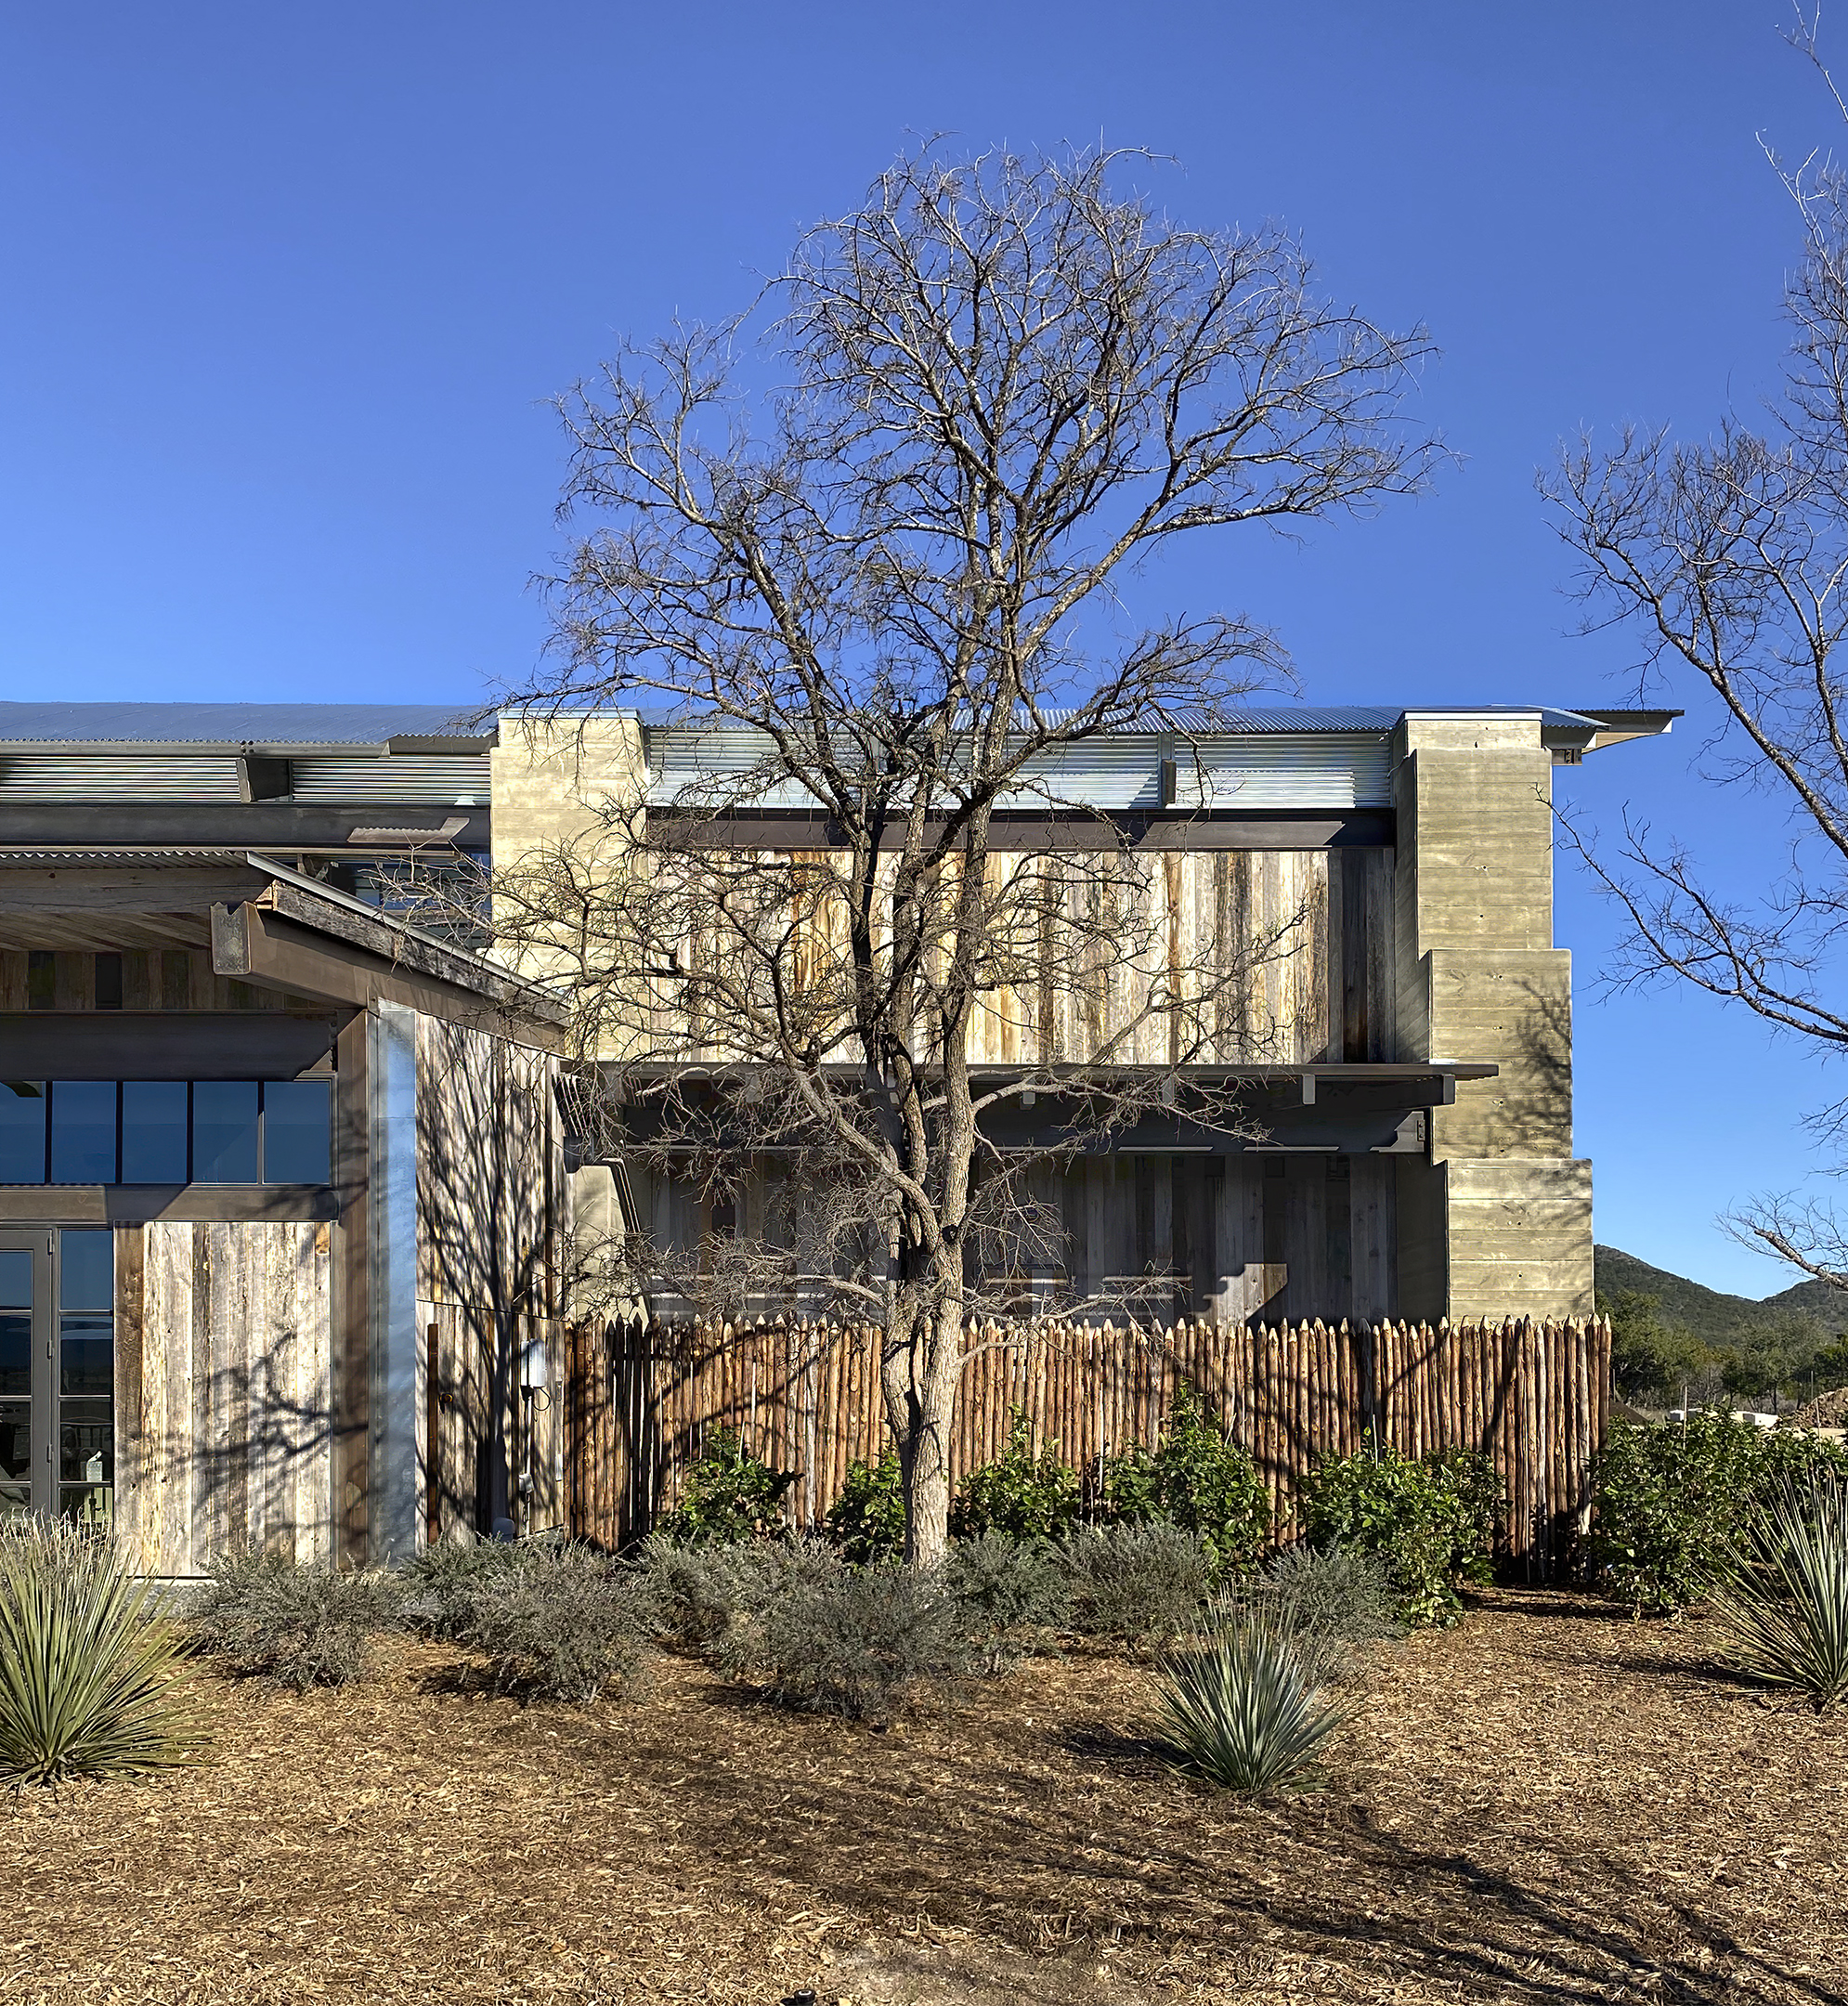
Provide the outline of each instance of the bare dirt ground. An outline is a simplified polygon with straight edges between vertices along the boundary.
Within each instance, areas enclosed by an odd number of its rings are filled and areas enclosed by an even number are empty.
[[[688,1664],[668,1660],[647,1700],[584,1714],[457,1693],[450,1649],[394,1644],[380,1680],[339,1695],[276,1696],[195,1675],[215,1739],[212,1765],[155,1780],[0,1797],[0,2001],[70,2006],[77,2001],[526,2002],[545,2006],[690,2001],[767,2006],[811,1987],[820,2006],[1003,2006],[1003,2002],[1396,2000],[1805,2002],[1848,2002],[1848,1721],[1771,1701],[1710,1670],[1701,1624],[1644,1626],[1580,1597],[1509,1591],[1482,1596],[1461,1628],[1384,1651],[1363,1715],[1340,1737],[1320,1793],[1253,1808],[1171,1776],[1138,1740],[1147,1674],[1117,1660],[1035,1661],[955,1706],[916,1713],[888,1731],[778,1712]]]

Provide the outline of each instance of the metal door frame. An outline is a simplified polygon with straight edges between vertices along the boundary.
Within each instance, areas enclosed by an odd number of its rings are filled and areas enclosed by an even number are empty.
[[[56,1518],[59,1508],[59,1474],[56,1465],[59,1419],[59,1362],[56,1352],[58,1327],[54,1248],[57,1228],[48,1226],[0,1226],[0,1251],[31,1251],[33,1256],[30,1385],[31,1422],[31,1509],[36,1517]]]

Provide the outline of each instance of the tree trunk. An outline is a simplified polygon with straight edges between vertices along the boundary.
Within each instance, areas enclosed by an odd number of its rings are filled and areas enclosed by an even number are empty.
[[[887,1333],[883,1378],[888,1413],[897,1441],[905,1513],[904,1560],[928,1567],[941,1562],[947,1551],[950,1503],[950,1450],[963,1350],[963,1293],[958,1288],[904,1306]]]

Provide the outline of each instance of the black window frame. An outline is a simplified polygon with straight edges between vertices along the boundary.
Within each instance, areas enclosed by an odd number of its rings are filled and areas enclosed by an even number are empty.
[[[328,1178],[307,1188],[326,1189],[332,1181],[333,1108],[332,1079],[324,1076],[290,1080],[267,1080],[241,1075],[234,1079],[163,1083],[186,1087],[185,1133],[186,1176],[178,1181],[189,1186],[201,1181],[215,1189],[236,1189],[280,1185],[299,1189],[302,1179],[271,1179],[268,1173],[267,1090],[273,1087],[323,1086],[327,1089],[328,1140]],[[40,1177],[33,1183],[0,1185],[0,1189],[83,1189],[98,1183],[119,1187],[123,1183],[124,1086],[143,1082],[120,1078],[109,1082],[42,1080],[22,1083],[38,1088],[45,1110]],[[256,1088],[256,1177],[253,1179],[198,1179],[195,1175],[195,1088],[201,1084],[250,1085]],[[114,1147],[111,1177],[104,1179],[54,1182],[51,1175],[56,1127],[56,1099],[59,1086],[94,1086],[109,1085],[114,1089]],[[164,1183],[146,1188],[166,1188]]]

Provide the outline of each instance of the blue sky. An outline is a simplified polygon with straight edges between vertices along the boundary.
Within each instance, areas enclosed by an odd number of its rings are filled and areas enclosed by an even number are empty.
[[[545,399],[593,367],[615,333],[733,310],[816,215],[846,207],[911,132],[1048,146],[1102,138],[1175,156],[1153,184],[1175,215],[1204,227],[1282,219],[1302,233],[1331,291],[1391,325],[1425,321],[1442,350],[1420,402],[1463,458],[1430,498],[1286,545],[1258,533],[1200,541],[1140,588],[1166,605],[1240,607],[1281,629],[1309,701],[1625,701],[1631,654],[1620,637],[1576,638],[1566,562],[1531,486],[1563,434],[1635,418],[1703,433],[1728,399],[1748,406],[1776,377],[1779,280],[1797,249],[1791,214],[1754,135],[1798,153],[1836,139],[1822,87],[1781,41],[1776,0],[1556,0],[1545,8],[1427,0],[1193,5],[709,5],[697,8],[398,0],[385,6],[71,5],[0,13],[0,242],[9,306],[0,322],[0,683],[7,696],[462,699],[530,670],[544,627],[527,580],[552,555],[562,450]],[[1597,1162],[1597,1236],[1713,1284],[1763,1295],[1789,1278],[1726,1241],[1713,1218],[1733,1199],[1810,1173],[1799,1116],[1828,1087],[1806,1054],[1690,996],[1598,996],[1594,979],[1612,919],[1562,862],[1555,932],[1577,955],[1579,1149]],[[1781,829],[1762,800],[1705,791],[1688,775],[1698,731],[1600,755],[1562,781],[1606,824],[1631,801],[1748,886],[1774,863]]]

